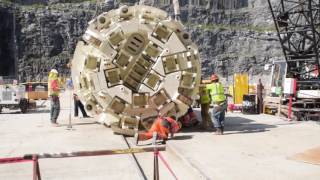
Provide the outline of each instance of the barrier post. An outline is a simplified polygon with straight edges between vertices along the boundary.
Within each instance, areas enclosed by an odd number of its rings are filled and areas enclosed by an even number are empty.
[[[158,157],[159,153],[156,143],[157,138],[157,134],[155,131],[153,134],[152,144],[154,145],[154,180],[159,180],[159,170]]]
[[[292,113],[292,95],[290,95],[289,97],[289,101],[288,114],[288,118],[290,122],[292,119],[291,115]]]
[[[36,155],[32,155],[33,165],[33,180],[41,180],[40,168],[39,167],[38,156]]]
[[[72,100],[74,99],[73,94],[73,84],[71,79],[67,79],[66,85],[66,89],[68,89],[70,97],[70,104],[69,115],[69,119],[68,123],[67,130],[73,130],[71,121],[72,119]]]
[[[20,163],[21,162],[32,162],[33,164],[33,180],[41,180],[41,176],[39,163],[38,159],[60,158],[84,157],[91,156],[113,155],[120,154],[139,153],[150,152],[154,152],[154,178],[155,180],[159,180],[159,170],[158,159],[159,155],[162,160],[164,159],[160,156],[160,151],[163,151],[167,148],[163,146],[158,146],[160,147],[151,147],[139,148],[119,149],[107,150],[85,151],[68,152],[66,153],[62,152],[58,153],[52,153],[30,154],[26,154],[22,157],[18,157],[0,158],[0,164]],[[157,135],[155,135],[154,141],[154,145],[156,145],[156,141]]]
[[[158,155],[159,151],[158,153],[157,149],[155,149],[154,154],[154,180],[159,180],[159,172],[158,159]]]

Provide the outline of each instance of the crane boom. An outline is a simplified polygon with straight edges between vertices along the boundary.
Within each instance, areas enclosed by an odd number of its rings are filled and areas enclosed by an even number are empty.
[[[298,80],[298,89],[304,89],[315,82],[319,83],[319,66],[320,62],[319,59],[320,37],[320,0],[281,0],[272,6],[271,0],[268,0],[268,2],[277,32],[287,64],[287,77],[294,78]]]

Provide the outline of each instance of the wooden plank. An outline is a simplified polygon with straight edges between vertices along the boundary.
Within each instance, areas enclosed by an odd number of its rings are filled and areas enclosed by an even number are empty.
[[[27,92],[27,98],[30,99],[41,99],[45,100],[48,99],[48,91],[29,91],[31,92]]]
[[[268,96],[264,98],[264,101],[265,103],[269,102],[276,103],[280,103],[281,99],[281,97],[272,97]]]
[[[280,116],[280,105],[281,97],[272,97],[268,96],[264,98],[263,113],[267,112],[266,111],[266,109],[277,109],[277,116]]]
[[[292,107],[292,111],[301,112],[320,112],[320,108],[311,108],[313,109],[307,108],[300,108]],[[281,109],[288,109],[288,106],[286,105],[281,105]]]

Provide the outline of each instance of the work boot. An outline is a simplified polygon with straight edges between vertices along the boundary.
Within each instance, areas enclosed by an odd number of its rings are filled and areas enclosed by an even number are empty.
[[[139,134],[137,133],[135,133],[134,138],[135,145],[138,145],[139,139]]]
[[[222,135],[222,129],[223,128],[220,127],[216,128],[215,135]]]
[[[54,127],[59,127],[59,124],[57,123],[51,123],[51,126]]]

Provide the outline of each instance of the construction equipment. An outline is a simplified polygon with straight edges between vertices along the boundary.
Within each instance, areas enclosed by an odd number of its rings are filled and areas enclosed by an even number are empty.
[[[268,0],[269,5],[283,52],[285,57],[286,63],[279,66],[279,70],[283,69],[284,64],[286,66],[285,71],[285,79],[281,79],[284,92],[284,96],[286,99],[283,103],[283,109],[286,114],[287,112],[290,119],[290,111],[293,111],[294,118],[298,120],[309,119],[312,117],[318,117],[315,119],[319,119],[320,111],[320,95],[319,56],[320,40],[319,35],[320,31],[319,27],[320,23],[320,1],[310,0],[281,0],[272,5],[271,0]],[[276,82],[278,87],[280,82]],[[289,107],[287,106],[289,102]]]
[[[133,135],[138,129],[140,123],[146,129],[150,128],[156,117],[160,114],[164,116],[174,115],[179,117],[185,114],[193,101],[193,97],[197,94],[201,71],[198,50],[195,44],[191,41],[190,36],[185,30],[181,22],[170,18],[167,13],[157,8],[141,5],[134,6],[123,6],[118,9],[103,13],[89,22],[89,26],[84,35],[82,40],[78,42],[72,61],[72,75],[75,92],[84,103],[88,114],[99,114],[101,121],[108,125],[112,125],[112,129],[119,134]]]
[[[28,108],[28,101],[25,97],[25,86],[23,85],[11,85],[8,84],[4,85],[0,85],[0,113],[2,112],[2,108],[17,109],[19,109],[20,108],[22,113],[26,113]]]

